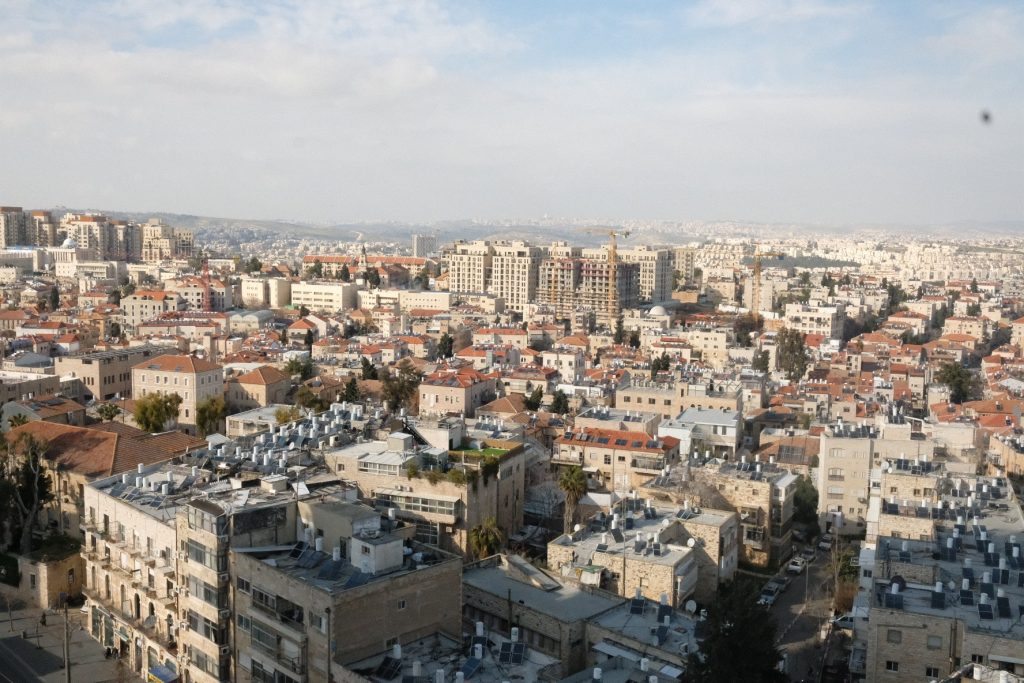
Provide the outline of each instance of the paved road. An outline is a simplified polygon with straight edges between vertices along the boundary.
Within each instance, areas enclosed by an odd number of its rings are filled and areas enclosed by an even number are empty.
[[[792,583],[786,591],[781,594],[771,610],[777,621],[778,646],[787,653],[787,673],[791,680],[796,681],[807,679],[816,680],[823,652],[819,636],[821,626],[830,614],[830,599],[821,586],[828,576],[827,559],[820,555],[803,574],[793,577]],[[808,676],[813,668],[814,676]]]
[[[0,683],[27,683],[35,681],[46,683],[64,683],[66,676],[63,666],[63,645],[64,623],[63,613],[47,615],[47,626],[40,625],[40,608],[15,610],[9,615],[6,610],[0,611]],[[129,670],[119,671],[117,660],[105,659],[104,649],[85,629],[85,615],[76,608],[69,610],[70,651],[72,681],[99,683],[141,680]]]

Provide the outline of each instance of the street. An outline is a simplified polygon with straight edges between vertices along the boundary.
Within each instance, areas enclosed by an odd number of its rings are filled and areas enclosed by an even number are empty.
[[[820,554],[801,575],[791,576],[792,582],[770,609],[777,622],[778,647],[787,654],[786,673],[792,681],[817,680],[823,651],[819,635],[822,625],[831,617],[830,598],[821,585],[829,577],[827,557]]]
[[[33,608],[0,611],[0,683],[23,683],[31,681],[41,681],[47,683],[63,683],[66,679],[63,663],[64,614],[48,612],[46,626],[40,624],[41,609]],[[105,659],[103,647],[85,631],[86,617],[77,607],[68,611],[69,620],[71,673],[72,680],[100,683],[140,680],[129,669],[119,670],[117,660]]]

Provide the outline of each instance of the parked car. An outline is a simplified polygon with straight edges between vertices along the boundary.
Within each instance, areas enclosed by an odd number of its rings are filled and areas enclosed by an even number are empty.
[[[799,529],[794,529],[792,532],[793,539],[799,542],[803,542],[806,541],[807,537],[805,532]]]
[[[833,543],[832,538],[827,538],[824,536],[818,541],[817,548],[826,552],[831,551]]]
[[[791,559],[787,567],[787,573],[799,574],[804,571],[808,563],[807,559],[802,556],[798,556]]]
[[[810,546],[805,546],[801,553],[801,557],[805,559],[809,563],[813,563],[816,557],[816,551],[814,547]]]
[[[780,593],[785,591],[789,587],[791,580],[788,576],[784,575],[780,575],[773,578],[769,580],[768,585],[776,585],[779,589]]]
[[[757,603],[758,605],[769,606],[773,605],[781,591],[777,584],[768,583],[762,590]]]

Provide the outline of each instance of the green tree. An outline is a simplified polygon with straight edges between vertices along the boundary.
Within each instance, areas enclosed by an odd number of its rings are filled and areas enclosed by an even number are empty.
[[[389,410],[394,411],[401,407],[411,407],[412,402],[416,395],[421,378],[421,374],[409,365],[402,365],[395,374],[385,373],[382,378],[382,398]]]
[[[358,386],[358,382],[355,376],[351,375],[345,386],[342,397],[345,402],[357,402],[360,398],[360,391]]]
[[[943,365],[935,376],[935,381],[947,386],[950,392],[950,402],[959,404],[974,397],[977,390],[977,379],[973,373],[962,365],[954,362],[948,362]]]
[[[763,325],[758,316],[748,313],[737,317],[733,324],[733,328],[737,343],[742,347],[750,347],[753,342],[753,335],[762,328]]]
[[[307,386],[301,386],[296,393],[295,398],[295,404],[304,409],[311,410],[316,413],[323,412],[328,406],[325,400],[320,396],[315,393]]]
[[[292,375],[299,375],[302,382],[312,377],[315,373],[315,367],[310,357],[305,358],[293,357],[288,360],[284,367],[285,372]]]
[[[802,271],[799,276],[799,281],[801,285],[809,285],[811,280],[811,273],[808,271]]]
[[[817,511],[819,494],[812,481],[807,477],[801,475],[797,481],[796,488],[794,494],[794,520],[801,523],[811,524],[818,522],[818,515]]]
[[[120,289],[116,287],[112,287],[108,292],[108,302],[119,306],[122,294]]]
[[[248,260],[244,262],[243,271],[246,273],[260,272],[262,269],[262,264],[256,256],[251,256]]]
[[[379,273],[376,268],[369,268],[363,275],[368,286],[379,289],[381,281]]]
[[[13,520],[12,531],[17,527],[20,553],[25,555],[31,552],[32,532],[37,520],[38,512],[48,503],[54,499],[52,480],[43,463],[48,446],[47,441],[39,440],[26,432],[5,440],[7,455],[0,464],[0,513],[4,518]]]
[[[204,438],[209,434],[214,432],[219,428],[221,420],[227,415],[227,408],[223,397],[217,396],[212,396],[200,402],[196,405],[196,423],[200,438]]]
[[[444,332],[440,338],[437,345],[437,357],[444,359],[451,357],[453,353],[453,348],[454,340],[448,332]]]
[[[629,339],[629,346],[634,349],[640,348],[640,335],[638,330],[634,330],[630,332]]]
[[[790,381],[798,381],[804,376],[809,362],[806,351],[804,336],[799,330],[784,328],[778,334],[776,342],[778,365]]]
[[[120,323],[116,322],[113,322],[109,324],[108,335],[109,337],[115,339],[120,339],[122,336],[122,329]]]
[[[499,551],[504,543],[504,536],[498,525],[495,517],[490,516],[481,523],[473,527],[469,533],[469,545],[476,558],[481,559],[493,555]]]
[[[299,309],[299,317],[304,318],[310,315],[310,310],[305,305],[301,305]]]
[[[698,653],[690,653],[686,680],[698,683],[745,683],[749,681],[764,683],[782,683],[788,679],[777,668],[780,654],[776,646],[776,623],[763,607],[756,604],[760,586],[751,578],[743,577],[720,589],[714,601],[709,605],[705,639]]]
[[[134,294],[136,290],[135,284],[131,282],[125,282],[121,287],[121,298],[130,296]],[[120,304],[120,297],[118,302]]]
[[[18,427],[22,426],[28,423],[28,417],[24,414],[17,414],[12,416],[8,419],[8,423],[9,429],[14,429]]]
[[[339,269],[338,276],[341,281],[346,282],[350,282],[351,278],[351,274],[349,268],[347,264],[342,264],[341,268]]]
[[[365,356],[361,358],[361,366],[362,378],[365,380],[374,380],[378,379],[378,370]]]
[[[565,502],[563,526],[564,533],[571,533],[575,522],[577,510],[580,501],[586,494],[588,490],[588,484],[586,475],[582,468],[574,465],[562,470],[558,480],[558,485],[565,495]]]
[[[283,406],[276,409],[274,414],[277,424],[280,425],[298,420],[301,416],[300,410],[297,406],[283,407]]]
[[[624,343],[626,339],[622,316],[620,315],[616,320],[613,338],[614,344],[620,345]]]
[[[527,410],[533,411],[537,411],[540,407],[543,401],[544,391],[543,387],[537,386],[529,396],[525,398],[524,403]]]
[[[49,295],[49,307],[51,311],[58,311],[60,304],[60,299],[59,290],[55,284],[51,289]]]
[[[972,278],[970,285],[970,291],[973,293],[979,293],[979,287],[978,282],[976,278]]]
[[[982,311],[980,303],[972,303],[967,306],[966,315],[970,317],[976,317],[980,316]]]
[[[312,266],[308,267],[306,272],[308,276],[315,278],[323,278],[323,264],[319,259],[315,259]]]
[[[312,329],[308,329],[305,334],[304,339],[304,344],[307,349],[311,351],[314,341],[314,337]]]
[[[112,403],[103,403],[97,409],[97,413],[102,420],[109,422],[114,420],[121,412],[121,408]]]
[[[570,411],[568,398],[564,392],[560,389],[558,389],[554,392],[550,408],[553,413],[560,415],[564,415]]]
[[[168,422],[177,418],[182,400],[181,396],[175,393],[164,395],[153,393],[135,400],[134,418],[136,423],[141,429],[153,433],[163,431]]]
[[[752,363],[752,369],[758,372],[767,373],[770,371],[769,365],[770,361],[770,354],[766,349],[761,351],[756,351],[753,356]]]

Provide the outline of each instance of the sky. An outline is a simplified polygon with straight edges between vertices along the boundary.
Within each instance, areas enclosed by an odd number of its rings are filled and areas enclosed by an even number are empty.
[[[543,217],[861,225],[1024,220],[1024,2],[817,0],[696,0],[692,2],[320,0],[159,0],[0,0],[0,204],[44,209],[52,206],[322,222],[478,220]]]

